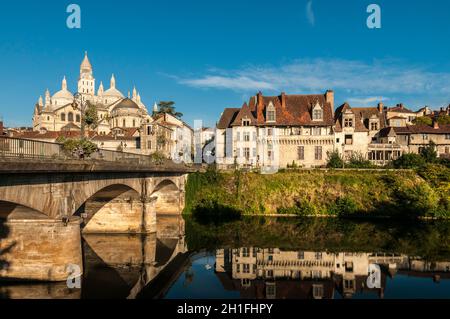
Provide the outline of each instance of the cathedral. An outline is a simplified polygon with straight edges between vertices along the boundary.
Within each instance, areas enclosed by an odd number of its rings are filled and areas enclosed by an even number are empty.
[[[114,74],[111,77],[109,89],[105,90],[101,81],[96,94],[96,81],[94,77],[93,69],[86,52],[85,56],[81,64],[77,91],[82,97],[82,99],[96,106],[98,113],[99,122],[96,130],[98,135],[107,135],[116,129],[127,129],[140,128],[141,124],[149,122],[152,120],[145,105],[141,100],[140,95],[134,87],[131,96],[126,97],[116,88],[116,80]],[[69,91],[66,78],[65,76],[62,81],[61,90],[52,95],[48,89],[45,91],[45,98],[40,97],[35,107],[33,118],[33,130],[55,132],[80,130],[81,122],[81,110],[73,108],[74,94]]]

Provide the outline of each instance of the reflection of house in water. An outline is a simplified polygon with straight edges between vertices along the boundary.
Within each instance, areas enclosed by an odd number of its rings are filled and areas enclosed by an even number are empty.
[[[450,262],[438,262],[430,264],[418,258],[411,258],[405,255],[362,253],[343,253],[296,251],[283,251],[276,249],[242,248],[238,249],[221,249],[216,251],[216,273],[226,290],[239,290],[242,298],[273,299],[329,299],[334,298],[336,292],[344,298],[352,298],[356,293],[371,294],[383,298],[388,276],[393,277],[399,272],[416,272],[433,277],[436,272],[449,272]],[[369,275],[369,265],[379,265],[381,270],[379,281],[370,288],[367,283]]]

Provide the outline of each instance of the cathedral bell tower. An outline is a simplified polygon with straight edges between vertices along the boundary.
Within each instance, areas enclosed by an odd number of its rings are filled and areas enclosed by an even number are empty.
[[[93,69],[91,64],[89,60],[87,52],[85,52],[85,56],[81,64],[80,69],[80,76],[78,82],[78,93],[80,93],[84,95],[87,95],[87,99],[89,99],[89,97],[93,97],[95,94],[95,79],[93,75]]]

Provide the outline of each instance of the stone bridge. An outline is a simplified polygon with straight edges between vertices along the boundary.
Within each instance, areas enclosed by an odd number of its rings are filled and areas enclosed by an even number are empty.
[[[180,215],[185,206],[185,187],[187,176],[192,170],[183,165],[159,166],[147,166],[106,162],[91,163],[78,161],[68,162],[59,162],[5,161],[0,163],[0,223],[3,221],[4,236],[0,237],[0,255],[0,260],[4,258],[6,267],[0,268],[0,278],[53,281],[65,281],[70,274],[67,265],[82,265],[81,233],[110,234],[146,234],[157,233],[159,216]]]

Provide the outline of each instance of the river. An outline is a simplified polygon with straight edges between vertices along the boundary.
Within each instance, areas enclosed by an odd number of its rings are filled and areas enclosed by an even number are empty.
[[[66,283],[0,283],[0,297],[5,298],[49,298],[88,299],[114,298],[118,299],[151,298],[186,299],[206,298],[235,299],[243,298],[272,299],[339,299],[343,298],[368,299],[450,298],[450,222],[397,222],[389,220],[359,221],[332,219],[311,219],[251,217],[223,224],[202,223],[191,218],[167,218],[157,234],[149,236],[119,235],[98,235],[92,234],[83,236],[83,251],[84,273],[80,289],[69,289]]]

